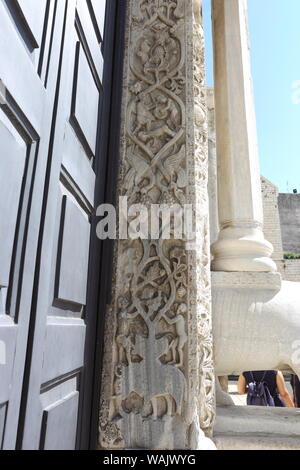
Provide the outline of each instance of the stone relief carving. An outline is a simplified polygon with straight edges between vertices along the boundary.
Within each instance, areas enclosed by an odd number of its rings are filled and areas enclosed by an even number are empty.
[[[138,310],[131,314],[128,310],[130,304],[126,297],[119,297],[118,302],[119,300],[118,322],[116,338],[116,342],[118,349],[118,364],[123,364],[127,366],[133,362],[139,362],[143,359],[139,355],[135,353],[135,347],[136,335],[139,334],[147,338],[148,334],[148,330],[146,324],[137,320],[140,315]]]
[[[127,121],[128,155],[126,159],[125,174],[125,186],[127,194],[131,194],[132,202],[141,201],[142,194],[148,202],[169,202],[170,196],[174,198],[174,202],[184,202],[181,192],[187,185],[184,166],[185,154],[184,137],[185,107],[182,95],[185,86],[184,69],[184,52],[183,21],[178,20],[182,15],[182,7],[175,2],[156,2],[141,2],[139,8],[135,4],[133,24],[137,24],[137,28],[132,28],[132,43],[135,47],[130,55],[130,98],[127,110]],[[178,191],[177,197],[174,191],[177,187]]]
[[[212,429],[215,418],[215,378],[213,364],[213,346],[211,312],[210,258],[209,221],[209,205],[207,188],[208,170],[208,128],[206,102],[205,73],[205,64],[204,35],[202,24],[201,2],[193,1],[193,10],[194,26],[192,30],[193,40],[193,71],[194,122],[195,166],[195,173],[196,203],[200,208],[199,212],[204,215],[197,226],[200,249],[196,251],[193,266],[196,271],[197,283],[197,291],[196,295],[198,308],[196,319],[198,332],[197,336],[201,368],[201,377],[199,391],[199,416],[201,427],[209,435]]]
[[[147,352],[143,366],[143,370],[149,375],[146,381],[139,364],[132,364],[132,367],[124,369],[124,386],[122,392],[122,410],[128,413],[140,414],[144,420],[147,419],[155,420],[162,419],[166,416],[172,417],[182,413],[187,392],[186,381],[183,373],[179,370],[170,365],[165,365],[157,361],[156,349],[159,355],[165,347],[165,342],[161,340],[157,344],[158,348],[149,348],[141,342],[139,347]],[[140,406],[136,407],[136,396],[143,398],[139,402]],[[151,369],[156,370],[152,378],[151,374]]]
[[[169,352],[171,352],[171,360],[168,364],[173,364],[177,367],[183,367],[183,350],[188,338],[186,331],[185,322],[186,324],[185,315],[187,312],[187,306],[184,302],[178,306],[178,307],[176,312],[173,317],[169,317],[163,313],[162,318],[170,325],[175,325],[175,334],[168,346],[167,350],[164,352],[164,356],[167,357]]]
[[[193,13],[193,1],[129,0],[127,49],[125,66],[122,153],[119,188],[119,195],[128,195],[129,203],[158,204],[198,204],[201,216],[197,218],[197,249],[187,250],[187,240],[119,240],[116,251],[114,302],[107,321],[115,325],[113,333],[111,325],[107,327],[105,356],[110,361],[111,374],[108,365],[104,366],[103,379],[105,383],[102,394],[105,398],[100,421],[100,445],[104,448],[120,448],[132,445],[141,445],[142,437],[138,443],[129,436],[126,420],[139,429],[141,437],[146,426],[157,426],[151,430],[172,429],[175,436],[177,423],[181,423],[181,430],[173,444],[179,448],[191,445],[186,442],[187,429],[200,427],[210,433],[214,416],[214,396],[210,307],[210,286],[207,192],[207,136],[205,103],[203,34],[199,12]]]

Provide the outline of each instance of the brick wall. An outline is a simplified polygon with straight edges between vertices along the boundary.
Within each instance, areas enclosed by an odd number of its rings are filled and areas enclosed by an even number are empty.
[[[279,196],[277,187],[265,178],[261,177],[264,218],[264,232],[266,239],[272,243],[274,248],[273,258],[276,262],[278,269],[282,276],[283,280],[296,282],[300,282],[300,260],[287,260],[283,259],[283,250],[287,251],[282,242],[282,232],[283,228],[281,223],[282,221],[280,216],[279,205],[281,200],[282,202],[281,193]],[[287,195],[291,197],[295,195]]]
[[[264,231],[265,237],[268,241],[272,243],[274,248],[273,259],[276,260],[281,260],[283,257],[282,241],[281,234],[281,230],[278,207],[278,191],[277,187],[268,180],[263,177],[261,178],[262,192],[263,207],[264,217]]]
[[[278,271],[281,273],[283,280],[296,282],[300,282],[300,259],[295,259],[297,260],[284,260],[276,261],[277,267],[278,267]]]
[[[283,248],[285,252],[300,253],[300,194],[290,194],[281,193],[279,196],[278,202],[282,236]]]

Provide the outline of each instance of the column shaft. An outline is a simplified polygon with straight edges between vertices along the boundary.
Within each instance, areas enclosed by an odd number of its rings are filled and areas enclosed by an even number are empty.
[[[218,168],[218,196],[220,231],[218,240],[212,247],[212,252],[214,256],[213,267],[214,271],[276,271],[276,265],[270,258],[273,249],[271,244],[265,240],[262,229],[263,225],[263,216],[256,125],[251,75],[246,5],[246,0],[213,0],[214,51],[215,73],[215,100]]]

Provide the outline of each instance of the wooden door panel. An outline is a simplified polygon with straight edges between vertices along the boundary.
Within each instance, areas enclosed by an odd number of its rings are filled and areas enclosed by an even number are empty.
[[[0,235],[0,288],[8,287],[12,254],[17,223],[17,219],[23,180],[25,170],[27,154],[27,146],[22,139],[17,137],[17,132],[0,109],[0,137],[1,147],[0,170],[0,212],[1,216]]]
[[[0,291],[0,344],[5,343],[6,351],[6,364],[0,364],[0,406],[5,399],[5,420],[1,430],[3,440],[1,444],[4,449],[14,449],[16,445],[22,397],[22,385],[26,360],[27,341],[31,321],[30,316],[34,283],[35,267],[42,208],[42,195],[45,182],[45,173],[47,162],[59,58],[59,48],[48,51],[47,56],[51,78],[46,89],[35,68],[27,47],[20,39],[20,25],[7,6],[8,2],[0,0],[0,27],[1,141],[3,145],[0,150],[1,171],[1,177],[6,176],[0,191],[6,186],[6,203],[0,206],[0,232],[4,227],[7,232],[5,241],[1,240],[0,250],[6,249],[5,276],[5,286]],[[58,17],[53,34],[53,41],[60,37],[64,14],[58,6]],[[9,281],[7,287],[7,273],[9,269]]]
[[[38,73],[46,88],[47,87],[51,53],[52,52],[53,44],[55,43],[53,35],[55,28],[56,22],[59,22],[60,19],[58,5],[58,0],[47,0],[47,5],[45,15],[45,20],[43,33],[43,37],[40,49],[40,53],[38,58],[37,67]]]
[[[82,368],[84,357],[85,334],[86,328],[83,320],[71,318],[50,318],[48,321],[44,348],[43,361],[42,388],[51,381],[55,381],[56,384],[65,382],[65,374],[72,374]]]
[[[89,249],[90,231],[90,223],[79,208],[64,195],[62,205],[62,210],[59,235],[59,251],[57,260],[55,290],[55,299],[67,303],[69,302],[81,305],[86,305],[87,277]]]
[[[81,19],[83,10],[82,2],[69,1],[65,25],[65,32],[61,43],[63,47],[56,118],[53,130],[53,144],[43,239],[41,255],[34,340],[32,353],[25,424],[22,445],[23,449],[35,449],[42,442],[45,448],[49,446],[55,427],[60,419],[64,421],[65,430],[64,441],[60,444],[67,447],[74,444],[74,429],[75,423],[74,412],[70,414],[68,406],[74,411],[76,400],[62,400],[69,404],[63,407],[63,402],[58,406],[51,400],[41,407],[45,389],[62,390],[74,375],[77,379],[77,387],[72,393],[81,392],[78,387],[84,365],[85,336],[86,330],[85,315],[90,238],[91,234],[91,216],[94,209],[94,198],[95,176],[93,166],[96,150],[96,142],[98,127],[98,114],[101,91],[97,79],[95,60],[99,54],[94,53],[86,38],[90,33],[85,34],[82,24],[88,24],[87,17],[78,28],[79,13],[76,6],[81,5]],[[94,52],[97,46],[97,37],[94,33]],[[45,419],[50,425],[45,432]]]
[[[94,16],[88,6],[88,2],[77,2],[76,28],[78,37],[82,44],[85,49],[86,55],[97,85],[100,90],[102,82],[103,72],[103,57],[99,43],[102,42],[98,40],[97,31],[97,23],[93,21]]]
[[[76,391],[44,410],[43,417],[43,421],[40,448],[44,450],[74,450],[76,445],[78,411],[79,399],[79,393]]]
[[[99,31],[101,37],[103,40],[104,28],[105,18],[106,4],[106,0],[87,0],[87,2],[90,8],[91,14],[91,16],[95,18],[94,19],[95,29]]]
[[[89,317],[96,314],[96,305],[87,313],[87,294],[90,252],[91,224],[95,210],[95,168],[99,168],[97,148],[99,129],[99,111],[103,96],[102,76],[103,72],[102,40],[104,33],[105,2],[85,0],[0,0],[0,266],[0,448],[47,449],[75,449],[85,363],[86,331]],[[5,349],[5,364],[1,348]]]
[[[24,24],[29,36],[33,46],[37,48],[41,45],[45,16],[47,5],[47,0],[37,2],[36,0],[10,0],[11,4],[15,5],[15,9],[20,18],[20,22]]]
[[[39,446],[40,450],[74,450],[76,443],[77,420],[78,416],[79,380],[79,376],[75,374],[63,382],[54,386],[46,386],[42,389],[40,399],[42,414],[42,419],[41,434]]]
[[[3,442],[5,425],[7,410],[7,403],[3,403],[5,404],[0,404],[0,450],[4,449],[3,448]]]
[[[10,390],[12,381],[12,377],[14,364],[14,358],[16,346],[17,334],[17,327],[9,316],[1,315],[0,318],[0,334],[1,344],[4,345],[4,360],[0,367],[1,374],[0,389],[0,406],[4,404],[9,402],[10,398]]]
[[[67,174],[70,181],[70,185],[72,185],[72,181],[76,182],[77,192],[81,193],[81,198],[85,200],[85,204],[91,209],[93,207],[94,201],[95,174],[93,170],[91,161],[88,158],[82,146],[78,144],[78,139],[74,130],[71,126],[69,122],[67,122],[65,128],[62,165],[62,179],[67,179]],[[65,186],[67,186],[67,182],[65,182]],[[74,191],[76,193],[75,188]]]
[[[89,157],[95,157],[97,130],[99,99],[99,90],[98,90],[90,69],[87,58],[79,40],[76,45],[76,54],[72,102],[71,117],[71,121],[74,125],[75,130]]]
[[[26,50],[21,43],[13,23],[2,0],[0,0],[0,33],[1,37],[0,44],[0,78],[6,88],[26,117],[38,135],[41,135],[41,128],[43,121],[43,116],[44,110],[41,104],[45,102],[46,96],[45,88],[39,77],[33,69],[31,60]]]
[[[34,315],[35,319],[30,366],[28,370],[29,379],[26,393],[27,397],[25,421],[22,433],[22,449],[35,449],[39,447],[41,438],[43,410],[40,406],[41,394],[45,386],[55,388],[62,385],[67,378],[59,375],[52,380],[50,384],[43,381],[44,371],[44,363],[47,355],[45,337],[51,337],[51,333],[48,334],[48,323],[60,325],[60,321],[66,315],[71,316],[73,311],[67,312],[62,308],[55,307],[55,277],[58,248],[59,230],[61,214],[61,199],[60,179],[63,148],[65,123],[69,118],[73,79],[71,72],[74,66],[75,52],[75,12],[76,4],[74,0],[64,2],[65,11],[63,31],[57,45],[60,51],[60,59],[59,74],[57,78],[56,99],[56,105],[52,121],[51,138],[52,143],[49,152],[48,160],[52,165],[48,165],[47,174],[48,184],[44,191],[44,222],[37,268],[39,273],[38,279],[36,303],[34,307]],[[59,354],[59,345],[52,344],[52,362],[58,364],[67,364],[70,355],[76,357],[76,351],[64,351],[63,355]],[[72,335],[72,325],[62,330],[68,335]],[[59,318],[56,319],[55,312]]]
[[[0,278],[0,344],[4,347],[5,355],[5,363],[0,362],[0,406],[5,409],[5,420],[2,426],[2,438],[1,447],[6,448],[11,448],[15,446],[24,367],[25,362],[29,317],[29,310],[22,311],[19,294],[24,271],[22,265],[23,242],[27,235],[26,220],[28,211],[30,207],[30,188],[32,184],[36,155],[38,136],[31,122],[34,116],[28,100],[20,98],[20,94],[14,89],[12,62],[6,69],[3,65],[4,60],[0,60],[0,69],[1,77],[5,77],[1,82],[0,127],[0,227],[0,255],[1,259]],[[3,24],[3,30],[10,31],[8,17],[4,9],[3,15],[0,19],[0,31]],[[17,51],[18,37],[11,35],[11,49]],[[31,297],[31,290],[23,298],[30,306]],[[34,252],[32,252],[31,268],[34,268]],[[27,71],[31,63],[27,56]],[[32,277],[28,276],[26,281],[33,282]],[[41,110],[36,109],[38,117]],[[17,97],[12,94],[15,90]],[[0,3],[0,10],[4,6]],[[25,62],[21,65],[26,68]]]

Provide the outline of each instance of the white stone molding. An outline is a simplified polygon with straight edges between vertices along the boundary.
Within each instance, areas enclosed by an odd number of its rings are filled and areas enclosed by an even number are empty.
[[[300,376],[300,330],[299,311],[300,307],[299,294],[299,283],[282,281],[279,273],[216,273],[212,275],[213,329],[214,341],[214,352],[215,368],[217,376],[232,375],[238,375],[246,370],[281,370],[287,373],[294,373]]]

